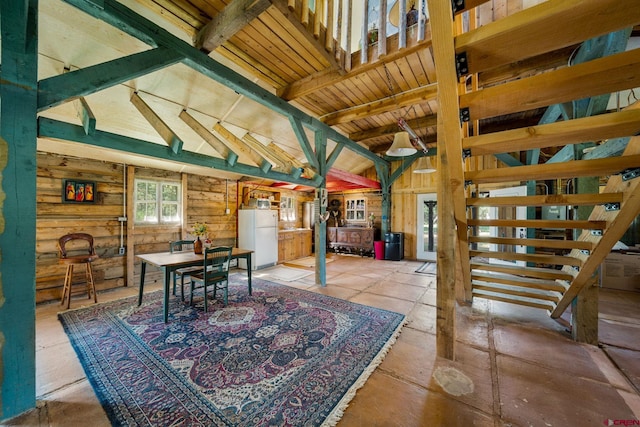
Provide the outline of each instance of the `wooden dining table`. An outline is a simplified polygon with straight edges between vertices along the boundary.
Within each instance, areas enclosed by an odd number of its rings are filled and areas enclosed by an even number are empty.
[[[173,272],[178,269],[188,267],[202,265],[204,260],[204,254],[196,254],[192,251],[181,251],[177,252],[165,252],[142,254],[136,256],[142,261],[141,268],[138,307],[142,303],[146,266],[149,264],[162,268],[164,275],[164,322],[167,323],[168,319],[170,291]],[[253,250],[234,248],[232,250],[231,259],[236,259],[245,258],[247,265],[248,290],[250,296],[252,292],[251,274],[252,270],[251,262]]]

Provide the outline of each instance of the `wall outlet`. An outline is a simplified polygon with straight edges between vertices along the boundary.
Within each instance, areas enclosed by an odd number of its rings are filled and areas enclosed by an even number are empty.
[[[119,250],[119,255],[124,255],[125,253],[125,247],[120,247]]]
[[[230,209],[228,208],[225,209],[225,214],[228,215],[230,214]]]

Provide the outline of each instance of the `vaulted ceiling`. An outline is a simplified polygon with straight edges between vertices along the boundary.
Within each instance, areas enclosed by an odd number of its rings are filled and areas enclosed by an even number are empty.
[[[295,120],[272,107],[275,101],[259,92],[254,86],[313,118],[355,142],[353,149],[335,150],[342,143],[328,136],[327,157],[336,152],[333,168],[357,175],[373,165],[391,144],[399,118],[405,119],[427,146],[436,146],[437,85],[428,17],[405,31],[386,37],[381,27],[379,41],[360,51],[362,36],[354,36],[328,17],[348,15],[348,5],[354,6],[351,14],[364,12],[358,2],[334,2],[342,8],[326,12],[326,18],[317,21],[312,10],[308,16],[300,1],[270,0],[106,0],[99,2],[87,0],[44,0],[40,1],[39,78],[43,80],[112,61],[114,66],[134,70],[137,66],[145,71],[124,73],[127,79],[98,91],[88,91],[79,107],[77,100],[42,109],[41,117],[78,125],[89,110],[95,119],[95,129],[110,134],[170,147],[176,155],[159,158],[146,149],[120,150],[117,144],[86,145],[58,138],[56,132],[42,133],[38,148],[48,151],[140,165],[234,178],[252,175],[258,167],[262,179],[287,181],[291,168],[305,168],[304,177],[316,175],[309,162],[309,151],[314,149],[314,133],[304,117]],[[484,66],[470,86],[485,87],[566,67],[581,42],[580,35],[548,50],[526,53],[527,47],[498,39],[493,51],[475,53],[478,58],[502,58],[497,61],[474,62]],[[518,93],[504,95],[507,108],[478,118],[476,134],[539,124],[547,105],[543,95],[537,106],[516,108]],[[225,81],[215,80],[171,49],[163,50],[150,35],[156,25],[180,42],[207,53],[210,58],[232,71]],[[462,27],[481,26],[544,1],[511,0],[502,8],[490,2],[481,5],[472,17],[462,21]],[[178,156],[182,151],[225,161],[233,167],[216,168]],[[326,27],[340,29],[339,43],[327,34]],[[113,15],[124,14],[129,19],[126,29]],[[232,150],[238,157],[236,164],[225,150]],[[557,14],[557,19],[566,19],[571,10]],[[233,77],[237,74],[245,77],[249,83]],[[144,56],[136,66],[136,55]],[[155,62],[154,68],[140,65]],[[468,43],[473,56],[473,39]],[[252,96],[242,92],[247,86]],[[269,171],[282,172],[274,177]]]

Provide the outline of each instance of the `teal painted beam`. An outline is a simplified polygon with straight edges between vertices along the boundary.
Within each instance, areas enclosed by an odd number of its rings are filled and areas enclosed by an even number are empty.
[[[117,150],[138,155],[211,168],[237,174],[253,176],[272,180],[289,182],[306,186],[314,186],[314,181],[301,177],[295,178],[288,174],[272,171],[266,172],[258,167],[237,163],[233,166],[229,165],[225,159],[213,157],[184,150],[177,154],[167,146],[98,130],[92,136],[86,135],[82,127],[72,124],[47,118],[41,117],[38,120],[38,136],[43,137],[77,142],[95,146]]]
[[[56,76],[41,80],[38,86],[38,111],[42,111],[61,104],[78,97],[85,96],[161,69],[181,61],[184,57],[170,49],[162,47],[77,70],[61,74]]]
[[[567,145],[560,150],[551,158],[545,163],[547,164],[563,162],[566,162],[574,159],[574,152],[573,145]]]
[[[302,124],[298,119],[294,117],[289,117],[291,125],[306,158],[312,168],[317,171],[319,166],[318,161],[315,156],[314,151],[304,131]]]
[[[317,215],[315,215],[316,223],[314,228],[315,252],[316,255],[315,260],[315,284],[325,287],[327,283],[326,278],[326,253],[327,249],[326,238],[326,221],[317,221],[326,214],[327,206],[319,205]],[[328,170],[326,162],[326,155],[327,139],[325,133],[321,130],[314,133],[314,142],[316,149],[318,172],[317,176],[326,177]],[[326,180],[323,178],[318,188],[321,192],[326,190]]]
[[[8,1],[0,1],[0,62],[2,66],[2,78],[0,82],[0,285],[0,421],[11,418],[36,406],[35,327],[36,249],[36,196],[37,146],[36,117],[37,113],[38,37],[38,0]]]
[[[96,18],[104,21],[118,28],[143,41],[150,40],[149,44],[153,46],[164,46],[184,57],[183,63],[204,75],[257,102],[287,117],[295,118],[309,128],[315,131],[322,130],[328,139],[343,144],[352,151],[372,161],[376,164],[387,162],[374,153],[356,143],[320,121],[308,115],[292,105],[227,67],[219,63],[194,47],[173,35],[166,30],[141,16],[114,0],[104,0],[104,8],[97,8],[87,0],[63,0],[68,4],[72,5]]]
[[[587,160],[611,157],[621,156],[629,143],[630,137],[624,137],[622,138],[617,138],[611,139],[604,143],[596,147],[591,151],[583,155],[582,159]]]
[[[342,150],[344,146],[345,145],[337,144],[334,149],[328,157],[326,161],[327,169],[328,170],[331,168],[337,159]]]

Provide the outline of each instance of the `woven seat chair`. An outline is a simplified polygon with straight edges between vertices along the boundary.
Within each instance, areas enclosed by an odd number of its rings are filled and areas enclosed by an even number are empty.
[[[91,263],[99,258],[95,251],[93,238],[90,234],[84,233],[72,233],[60,237],[58,242],[59,254],[59,263],[67,266],[66,271],[61,302],[62,306],[66,298],[67,310],[70,306],[71,296],[73,281],[74,266],[85,264],[86,291],[90,300],[93,292],[94,303],[97,303],[97,296]],[[83,249],[78,249],[82,253],[76,253],[79,241],[85,241],[81,246],[86,247],[86,254]],[[74,247],[70,249],[68,247],[70,243]],[[73,250],[74,255],[69,251]]]

